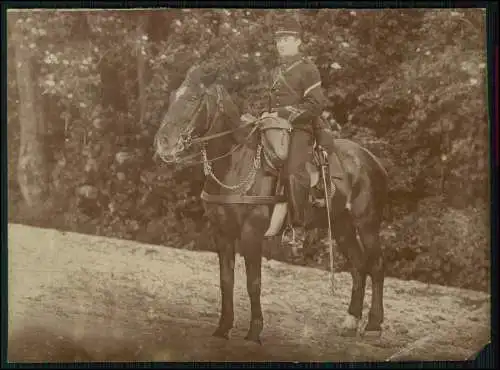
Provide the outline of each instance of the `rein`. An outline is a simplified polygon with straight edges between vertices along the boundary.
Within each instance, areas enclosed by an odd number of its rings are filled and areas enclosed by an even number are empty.
[[[286,202],[286,197],[282,195],[277,196],[253,195],[243,195],[253,186],[257,174],[261,166],[262,144],[258,145],[253,164],[247,176],[235,185],[229,185],[225,184],[216,177],[212,168],[211,163],[231,155],[244,146],[259,127],[258,123],[262,118],[256,120],[247,122],[235,128],[217,133],[194,138],[191,138],[191,132],[186,135],[185,141],[188,146],[195,144],[202,144],[202,148],[200,152],[184,157],[182,163],[201,154],[203,160],[189,163],[193,165],[198,164],[204,164],[204,174],[213,179],[221,188],[234,191],[238,189],[240,194],[210,194],[203,190],[201,194],[201,199],[208,203],[229,204],[242,204],[269,205]],[[206,143],[211,140],[225,136],[252,125],[254,126],[243,142],[236,145],[226,153],[220,156],[208,160],[206,150]],[[220,91],[217,87],[217,108],[213,117],[208,126],[208,133],[218,118],[222,109]],[[201,111],[203,104],[200,105],[190,122],[191,123],[196,120]],[[207,112],[208,114],[208,98],[206,101]]]
[[[257,122],[261,119],[257,119],[259,120],[247,122],[242,125],[232,129],[209,135],[193,138],[192,139],[189,133],[185,141],[188,146],[195,144],[203,144],[211,140],[225,136],[252,125],[256,125],[245,138],[243,143],[239,143],[226,153],[220,156],[210,159],[206,158],[206,151],[205,144],[202,148],[200,152],[188,155],[182,158],[180,162],[182,163],[188,161],[190,162],[190,165],[204,164],[208,162],[213,162],[231,155],[245,145],[258,128]],[[212,127],[218,117],[220,111],[217,109],[210,123],[207,127]],[[196,113],[190,121],[191,124],[198,116],[201,111],[202,106],[201,103]],[[197,156],[202,155],[203,159],[198,161],[189,161]],[[220,95],[217,93],[217,105],[220,109]],[[208,99],[206,102],[207,110],[208,112]]]

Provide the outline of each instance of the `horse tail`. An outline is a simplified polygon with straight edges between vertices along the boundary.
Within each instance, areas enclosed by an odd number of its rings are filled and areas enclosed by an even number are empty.
[[[344,148],[340,150],[346,153],[350,151],[360,159],[366,166],[362,166],[369,179],[373,203],[374,208],[379,222],[382,223],[388,216],[389,206],[388,208],[389,178],[388,173],[384,166],[378,157],[369,150],[358,143],[346,138],[337,138],[335,141],[337,147]]]
[[[378,157],[373,154],[370,150],[360,145],[359,147],[369,160],[374,166],[370,166],[368,170],[371,178],[371,183],[375,206],[380,218],[380,222],[387,218],[389,209],[388,208],[388,198],[389,178],[388,173]]]
[[[360,147],[364,152],[368,154],[377,165],[379,168],[381,172],[383,172],[385,177],[388,178],[388,174],[387,171],[383,165],[378,157],[376,156],[370,151],[366,148],[361,146]]]

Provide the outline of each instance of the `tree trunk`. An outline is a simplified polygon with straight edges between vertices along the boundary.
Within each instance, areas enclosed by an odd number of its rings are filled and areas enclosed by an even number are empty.
[[[43,114],[38,97],[36,82],[34,78],[32,56],[30,51],[20,32],[16,32],[18,37],[14,38],[15,48],[16,75],[19,94],[19,104],[20,140],[19,156],[17,174],[18,181],[21,192],[25,201],[28,206],[33,208],[44,205],[48,192],[49,187],[47,166],[45,158],[45,146],[44,139],[45,127]]]
[[[272,24],[273,18],[273,12],[269,10],[265,13],[264,21],[267,28],[270,28]]]
[[[146,65],[145,61],[146,55],[146,50],[145,50],[143,37],[148,35],[146,34],[148,17],[147,15],[141,15],[138,20],[137,31],[138,44],[139,46],[137,52],[137,61],[138,97],[138,101],[140,109],[140,117],[139,121],[142,126],[145,118],[147,98],[146,93],[146,83],[145,72]]]

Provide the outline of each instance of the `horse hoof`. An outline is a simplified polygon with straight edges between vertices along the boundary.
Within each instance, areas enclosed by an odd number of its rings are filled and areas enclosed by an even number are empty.
[[[213,337],[220,338],[228,340],[229,338],[228,332],[227,331],[225,332],[219,329],[216,329],[212,334]]]
[[[375,339],[373,340],[379,339],[381,338],[382,332],[381,330],[372,330],[366,331],[366,329],[363,333],[363,338],[370,339]]]
[[[347,315],[341,327],[341,336],[348,337],[356,337],[358,333],[359,323],[360,319],[357,318],[351,315]]]
[[[357,335],[357,329],[355,328],[346,328],[341,330],[341,336],[344,337],[356,337]]]
[[[246,336],[245,339],[248,342],[254,343],[259,345],[260,346],[262,345],[262,341],[258,338],[251,338],[248,336]]]
[[[243,338],[247,341],[252,342],[257,344],[262,345],[262,343],[260,339],[260,338],[249,335],[248,335]]]

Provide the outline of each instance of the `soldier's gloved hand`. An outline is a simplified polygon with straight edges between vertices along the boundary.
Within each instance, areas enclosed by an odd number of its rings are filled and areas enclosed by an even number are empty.
[[[273,113],[268,112],[264,112],[263,114],[262,112],[261,118],[272,117],[278,117],[278,113],[276,112],[271,112]]]
[[[249,113],[245,113],[240,116],[240,121],[246,122],[255,121],[256,119],[256,117],[255,117]]]

